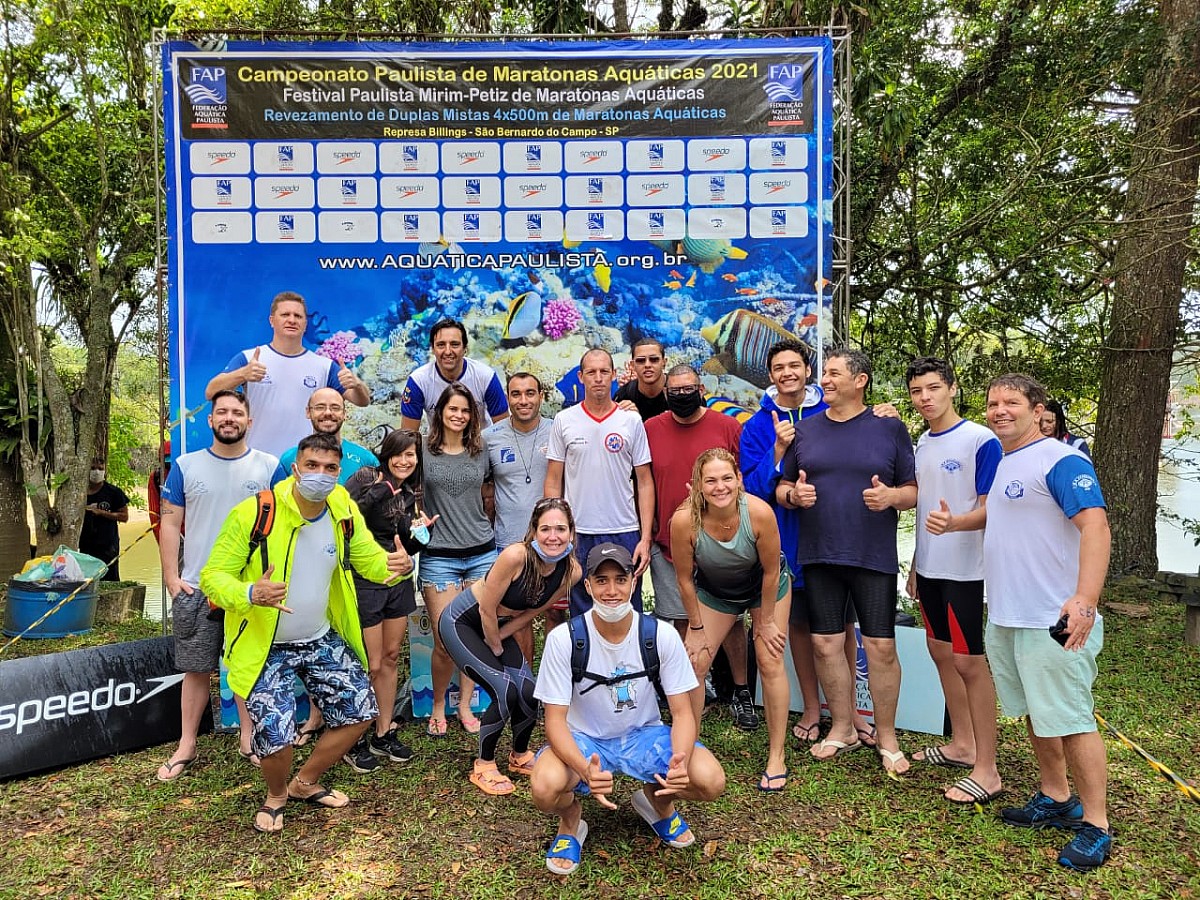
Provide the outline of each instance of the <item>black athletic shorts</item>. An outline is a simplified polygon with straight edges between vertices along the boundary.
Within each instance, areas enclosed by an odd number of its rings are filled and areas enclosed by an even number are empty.
[[[984,582],[926,578],[918,573],[916,578],[919,600],[927,634],[931,639],[951,644],[955,654],[978,656],[984,654]]]

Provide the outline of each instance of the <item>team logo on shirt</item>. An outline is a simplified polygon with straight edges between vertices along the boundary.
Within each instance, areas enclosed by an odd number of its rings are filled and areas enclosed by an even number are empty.
[[[313,376],[309,375],[304,377],[303,383],[307,388],[311,389],[315,389],[317,386],[317,379]]]
[[[1007,484],[1004,490],[1004,494],[1008,499],[1013,500],[1018,499],[1024,496],[1024,490],[1023,483],[1017,479]]]
[[[958,460],[952,459],[946,459],[941,464],[941,468],[948,473],[954,473],[963,469],[962,465]]]
[[[256,494],[260,491],[265,489],[265,486],[255,480],[247,480],[242,485],[242,489],[249,494]]]
[[[502,464],[507,463],[512,463],[516,461],[516,456],[512,448],[505,447],[500,449],[500,461]]]
[[[1086,492],[1092,490],[1096,485],[1095,479],[1090,475],[1085,473],[1075,477],[1072,482],[1072,487],[1077,490]]]
[[[335,556],[337,551],[335,545],[332,543],[327,543],[323,548],[324,552],[329,556]]]
[[[411,402],[411,393],[410,388],[406,385],[402,393],[402,403],[407,404]]]
[[[637,709],[637,698],[634,683],[626,679],[607,686],[614,706],[613,711],[618,713],[626,709]],[[623,665],[614,668],[611,677],[616,678],[630,674],[628,668]]]
[[[618,453],[623,450],[625,442],[623,436],[617,433],[611,433],[605,436],[604,444],[607,450],[611,453]]]

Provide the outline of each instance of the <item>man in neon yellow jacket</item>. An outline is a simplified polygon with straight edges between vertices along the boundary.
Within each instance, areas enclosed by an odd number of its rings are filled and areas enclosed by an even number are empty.
[[[225,610],[225,659],[233,692],[245,698],[253,729],[253,750],[260,757],[268,794],[252,823],[257,831],[278,832],[283,828],[282,812],[288,798],[337,809],[350,803],[346,794],[321,786],[320,777],[352,746],[379,711],[365,670],[366,660],[351,568],[368,580],[387,584],[411,576],[412,560],[401,550],[389,554],[379,547],[344,488],[336,484],[341,462],[341,444],[335,437],[317,433],[301,440],[291,476],[275,485],[273,520],[265,540],[253,548],[250,540],[260,516],[257,497],[239,503],[228,515],[199,580],[208,598]],[[299,676],[324,718],[326,729],[307,760],[291,778],[295,709],[293,677]]]

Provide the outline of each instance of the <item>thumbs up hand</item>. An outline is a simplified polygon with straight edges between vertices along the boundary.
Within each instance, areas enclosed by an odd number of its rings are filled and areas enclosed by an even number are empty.
[[[882,483],[878,475],[872,475],[871,487],[863,492],[864,503],[871,511],[882,511],[887,509],[892,505],[891,488]]]
[[[775,436],[775,448],[777,460],[781,458],[793,442],[795,435],[795,426],[789,416],[781,419],[777,410],[772,409],[771,414]]]
[[[267,367],[260,361],[261,347],[257,347],[254,352],[250,361],[244,366],[242,371],[245,382],[261,382],[267,373]]]
[[[279,582],[270,580],[275,568],[274,564],[270,564],[259,579],[252,585],[250,595],[250,604],[273,608],[291,614],[292,610],[283,605],[287,594],[287,582]]]
[[[953,521],[954,517],[945,499],[941,499],[939,508],[930,511],[925,524],[926,530],[932,535],[941,535],[953,531]]]
[[[814,506],[817,500],[817,493],[815,485],[808,484],[805,470],[798,471],[797,482],[791,493],[791,501],[796,507],[808,509]]]
[[[404,576],[410,574],[413,569],[413,563],[411,557],[404,548],[399,535],[394,537],[395,550],[387,554],[387,566],[390,573],[394,576]]]
[[[339,369],[337,375],[339,383],[344,392],[353,388],[359,384],[359,380],[352,371],[348,368],[344,362],[339,362]]]
[[[618,807],[607,797],[612,793],[613,785],[613,775],[611,771],[604,770],[601,766],[598,754],[593,753],[588,761],[584,775],[584,779],[594,799],[603,807],[614,810]]]

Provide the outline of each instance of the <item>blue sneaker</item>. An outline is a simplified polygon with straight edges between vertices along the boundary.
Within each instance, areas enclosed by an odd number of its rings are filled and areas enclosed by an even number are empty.
[[[1001,810],[1001,817],[1006,825],[1038,829],[1048,827],[1064,829],[1074,829],[1083,824],[1083,807],[1077,795],[1071,794],[1066,801],[1058,802],[1039,791],[1022,807],[1009,807]]]
[[[1108,831],[1084,822],[1078,832],[1060,853],[1058,861],[1061,865],[1082,872],[1087,872],[1100,866],[1109,858],[1112,846],[1112,838]]]

